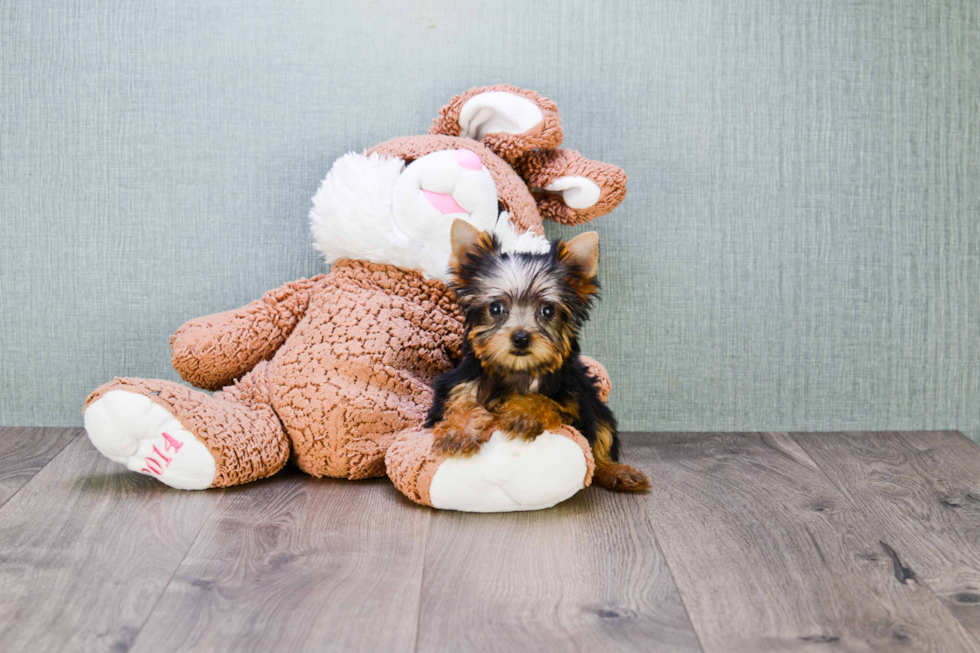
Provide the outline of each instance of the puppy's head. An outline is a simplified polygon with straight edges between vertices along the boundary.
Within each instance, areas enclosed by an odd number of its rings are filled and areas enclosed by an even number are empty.
[[[581,325],[587,320],[590,308],[597,294],[598,235],[594,232],[582,234],[567,242],[554,240],[547,254],[519,253],[502,253],[497,239],[458,218],[452,225],[451,285],[465,314],[468,342],[486,371],[499,374],[522,373],[537,376],[558,370],[572,352]]]

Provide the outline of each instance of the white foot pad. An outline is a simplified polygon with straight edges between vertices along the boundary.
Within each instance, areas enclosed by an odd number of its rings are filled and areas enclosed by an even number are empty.
[[[144,395],[123,390],[112,390],[87,407],[84,413],[84,425],[90,440],[101,453],[113,461],[127,466],[130,470],[152,476],[169,486],[179,489],[206,489],[213,483],[216,471],[215,462],[207,447],[190,432],[167,410]]]
[[[498,512],[535,510],[548,508],[570,497],[583,488],[587,469],[585,455],[579,445],[565,437],[545,431],[530,443],[521,439],[511,439],[496,430],[477,453],[468,457],[452,457],[443,462],[436,471],[430,483],[429,494],[433,507],[471,512]]]

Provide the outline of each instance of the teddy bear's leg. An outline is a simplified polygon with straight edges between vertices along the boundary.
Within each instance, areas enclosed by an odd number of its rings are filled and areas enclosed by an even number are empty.
[[[269,404],[261,383],[265,366],[264,362],[253,371],[225,390],[212,396],[169,381],[120,378],[101,387],[88,398],[83,420],[89,437],[99,451],[112,460],[127,466],[130,470],[152,476],[169,486],[180,489],[198,489],[236,485],[268,476],[282,468],[288,460],[289,444],[279,420]]]
[[[388,475],[399,490],[413,501],[436,508],[475,512],[500,512],[545,509],[567,499],[590,484],[594,468],[594,460],[588,443],[574,428],[563,426],[552,432],[544,432],[532,441],[508,437],[496,430],[474,455],[445,457],[432,453],[433,433],[428,429],[407,429],[398,433],[385,458]]]

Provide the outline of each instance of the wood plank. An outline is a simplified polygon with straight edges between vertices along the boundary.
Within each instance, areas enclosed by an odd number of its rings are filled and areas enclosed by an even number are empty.
[[[173,490],[152,479],[128,471],[100,455],[85,437],[75,437],[64,449],[0,509],[0,640],[5,651],[32,651],[127,650],[221,495],[208,492],[195,493]]]
[[[655,538],[654,528],[642,507],[649,497],[617,495],[592,487],[553,509],[537,512],[484,515],[447,512],[433,512],[420,614],[418,651],[604,651],[701,651]]]
[[[917,581],[928,586],[975,637],[980,637],[980,447],[957,432],[819,434],[792,434],[795,440],[860,510],[866,522],[894,552]]]
[[[81,428],[46,428],[0,427],[0,507],[4,504],[32,478],[77,435],[84,432]]]
[[[900,552],[900,544],[883,539],[880,531],[867,525],[864,516],[790,437],[769,434],[657,434],[637,443],[633,460],[653,476],[654,488],[647,506],[655,518],[660,543],[704,650],[730,653],[776,651],[980,651],[980,646],[929,590],[903,575],[904,562],[895,563],[886,548]]]
[[[358,482],[313,478],[289,469],[262,483],[229,490],[184,560],[153,614],[134,642],[133,653],[152,651],[230,651],[243,652],[352,650],[397,652],[414,650],[426,535],[431,510],[411,504],[385,479]]]
[[[923,432],[913,431],[898,433],[904,440],[917,451],[916,462],[933,488],[939,501],[946,507],[952,509],[962,518],[970,541],[980,541],[980,446],[958,431],[939,431]]]

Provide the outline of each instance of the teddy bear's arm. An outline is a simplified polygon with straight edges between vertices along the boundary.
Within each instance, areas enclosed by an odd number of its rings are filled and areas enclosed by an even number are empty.
[[[597,380],[599,395],[603,402],[607,402],[611,389],[611,383],[605,367],[597,361],[587,356],[581,356],[580,359],[586,366],[591,376]]]
[[[172,365],[182,378],[197,387],[209,390],[217,390],[229,384],[250,370],[261,361],[269,359],[283,343],[304,315],[312,295],[326,275],[320,275],[313,278],[294,281],[268,292],[260,299],[240,308],[194,319],[181,326],[171,338]]]

